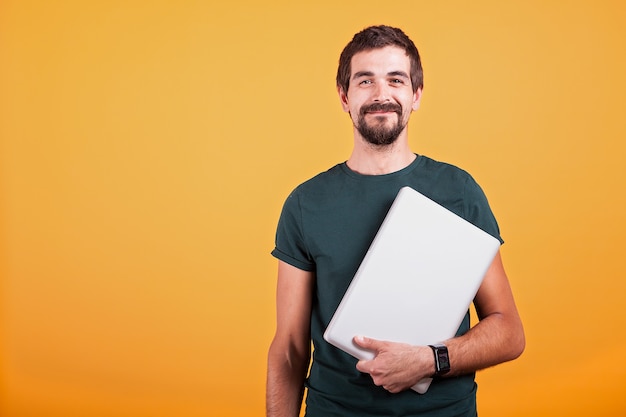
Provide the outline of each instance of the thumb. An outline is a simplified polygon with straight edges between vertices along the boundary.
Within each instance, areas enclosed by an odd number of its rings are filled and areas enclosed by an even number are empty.
[[[358,336],[354,337],[353,342],[357,345],[362,348],[370,350],[377,350],[379,343],[374,339],[369,338],[362,336]]]
[[[379,345],[379,341],[362,336],[357,336],[353,338],[353,342],[358,346],[364,349],[372,351],[376,356],[378,353],[377,346]],[[356,367],[359,371],[366,373],[371,373],[372,371],[370,363],[374,358],[371,360],[358,360]]]

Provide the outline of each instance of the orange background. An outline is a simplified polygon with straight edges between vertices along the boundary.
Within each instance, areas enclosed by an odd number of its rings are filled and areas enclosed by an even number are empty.
[[[334,78],[339,52],[355,32],[368,25],[383,23],[402,27],[419,46],[426,72],[422,107],[411,121],[411,144],[417,152],[461,166],[473,174],[486,191],[507,242],[502,252],[527,332],[528,348],[520,360],[478,373],[480,416],[616,416],[626,414],[626,313],[626,270],[624,259],[626,174],[623,161],[626,150],[626,8],[622,1],[455,1],[421,2],[337,1],[297,2],[103,1],[2,1],[0,5],[0,247],[2,350],[0,415],[8,417],[51,416],[263,416],[266,351],[274,330],[275,261],[269,254],[280,209],[288,192],[299,183],[349,156],[352,128],[335,95]]]

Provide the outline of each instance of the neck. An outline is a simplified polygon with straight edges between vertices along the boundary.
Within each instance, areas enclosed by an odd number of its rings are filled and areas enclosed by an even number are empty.
[[[355,144],[351,155],[347,162],[348,167],[352,170],[360,174],[367,175],[382,175],[392,173],[400,170],[408,166],[415,160],[416,156],[409,148],[406,135],[402,135],[392,144],[383,146],[379,146],[371,144],[366,141],[359,135],[355,135]]]

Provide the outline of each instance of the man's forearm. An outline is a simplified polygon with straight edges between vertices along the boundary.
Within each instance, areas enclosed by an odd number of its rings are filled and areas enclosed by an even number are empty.
[[[525,344],[523,328],[518,316],[508,317],[497,313],[483,319],[463,336],[451,339],[445,343],[449,350],[451,370],[448,376],[460,375],[469,373],[515,359],[523,352]]]
[[[268,365],[266,393],[266,417],[295,417],[299,416],[304,390],[304,382],[308,366],[308,360],[301,358],[288,358],[284,355],[277,355],[273,356],[270,354]]]

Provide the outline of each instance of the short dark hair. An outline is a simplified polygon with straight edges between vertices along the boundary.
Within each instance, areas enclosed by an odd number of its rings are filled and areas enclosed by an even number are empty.
[[[412,89],[416,92],[418,88],[423,88],[423,72],[420,58],[418,50],[413,42],[401,29],[383,25],[378,26],[371,26],[354,35],[353,39],[349,42],[343,50],[340,56],[336,80],[337,86],[347,93],[349,87],[351,72],[351,60],[353,56],[359,52],[391,46],[397,46],[405,51],[410,60]]]

